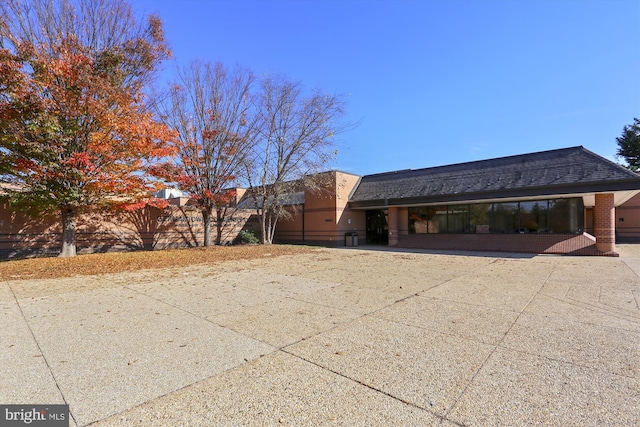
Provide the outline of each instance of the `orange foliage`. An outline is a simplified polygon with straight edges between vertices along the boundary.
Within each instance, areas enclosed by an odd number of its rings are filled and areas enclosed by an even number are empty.
[[[142,102],[143,98],[140,84],[121,84],[121,70],[116,63],[108,66],[96,60],[95,55],[70,36],[60,41],[53,55],[40,47],[26,44],[18,47],[15,55],[6,50],[0,52],[0,80],[7,83],[0,85],[0,117],[4,119],[5,136],[0,139],[0,147],[5,149],[7,166],[12,172],[12,181],[26,190],[19,196],[39,203],[43,209],[58,209],[61,202],[77,208],[99,204],[109,204],[114,197],[128,202],[116,204],[130,207],[141,206],[158,185],[146,175],[147,168],[159,158],[173,155],[174,149],[168,144],[176,135],[164,125],[155,121]],[[39,189],[31,194],[28,189]]]

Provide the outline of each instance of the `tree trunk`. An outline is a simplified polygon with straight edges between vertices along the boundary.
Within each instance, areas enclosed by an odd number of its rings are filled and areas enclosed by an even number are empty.
[[[75,208],[67,206],[61,208],[62,224],[62,249],[59,255],[61,257],[71,257],[76,256],[76,218],[77,212]]]
[[[211,220],[212,208],[206,208],[202,210],[203,223],[204,233],[204,239],[203,246],[209,247],[211,243]]]
[[[266,229],[267,231],[266,223],[267,217],[266,213],[263,209],[262,211],[258,211],[258,215],[259,223],[261,228],[260,243],[263,244],[268,244],[267,238],[267,234]]]
[[[265,220],[263,226],[264,244],[272,244],[273,240],[273,224],[274,216],[272,212],[265,212]]]
[[[217,206],[216,211],[216,245],[221,245],[222,235],[223,226],[223,222],[225,214],[223,208]]]
[[[278,221],[278,216],[275,214],[273,214],[270,219],[269,222],[269,232],[268,230],[269,236],[269,244],[272,244],[274,239],[275,235],[276,226]]]

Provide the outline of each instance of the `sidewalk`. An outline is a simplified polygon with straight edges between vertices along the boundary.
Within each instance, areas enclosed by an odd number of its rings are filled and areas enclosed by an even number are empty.
[[[459,254],[332,249],[272,259],[245,260],[221,265],[40,281],[0,281],[0,403],[49,404],[70,403],[73,425],[111,426],[304,425],[595,425],[640,426],[640,246],[620,245],[620,258],[540,256],[525,257],[506,254]]]

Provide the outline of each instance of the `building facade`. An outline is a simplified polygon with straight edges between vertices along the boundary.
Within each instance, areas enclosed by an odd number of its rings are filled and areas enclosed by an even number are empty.
[[[78,218],[76,232],[77,248],[78,254],[113,251],[138,250],[154,250],[202,246],[204,231],[201,211],[186,198],[179,197],[170,199],[171,204],[163,209],[149,207],[134,211],[114,211],[86,212]],[[10,210],[6,205],[0,204],[0,259],[57,255],[61,247],[62,230],[59,218],[54,215],[32,217],[23,212]],[[230,208],[221,228],[221,244],[232,244],[241,230],[248,230],[258,234],[260,228],[254,212]],[[212,242],[216,237],[216,226],[212,225]]]
[[[615,256],[615,240],[640,240],[640,176],[580,146],[561,149],[416,170],[406,170],[363,176],[337,171],[326,172],[322,180],[327,186],[320,191],[304,191],[292,197],[290,219],[279,221],[276,231],[275,243],[297,243],[328,246],[361,245],[384,245],[407,248]],[[165,210],[150,208],[134,212],[88,213],[78,223],[78,252],[199,246],[202,240],[202,219],[199,211],[184,198],[174,198]],[[53,217],[33,218],[0,205],[0,255],[6,258],[36,254],[54,254],[59,245],[61,230]],[[230,208],[222,229],[221,244],[231,244],[241,229],[260,233],[254,209],[241,209],[244,190],[238,189],[238,199]]]
[[[342,190],[349,194],[347,203],[340,204],[344,218],[336,219],[336,232],[350,231],[343,225],[345,220],[352,221],[360,243],[412,248],[590,255],[615,255],[616,236],[627,240],[640,238],[640,176],[582,147],[571,147],[563,149],[415,170],[397,171],[360,177],[357,181],[347,179],[350,174],[336,173],[336,182],[354,183],[352,188],[347,183]],[[311,227],[309,220],[297,218]]]

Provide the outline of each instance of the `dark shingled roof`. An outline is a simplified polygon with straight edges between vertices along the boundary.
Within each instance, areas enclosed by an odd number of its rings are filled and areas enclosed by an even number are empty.
[[[363,176],[359,185],[349,200],[352,208],[392,205],[451,202],[458,201],[569,194],[610,191],[640,190],[640,176],[582,147],[582,146],[568,148],[415,170],[406,170]]]

